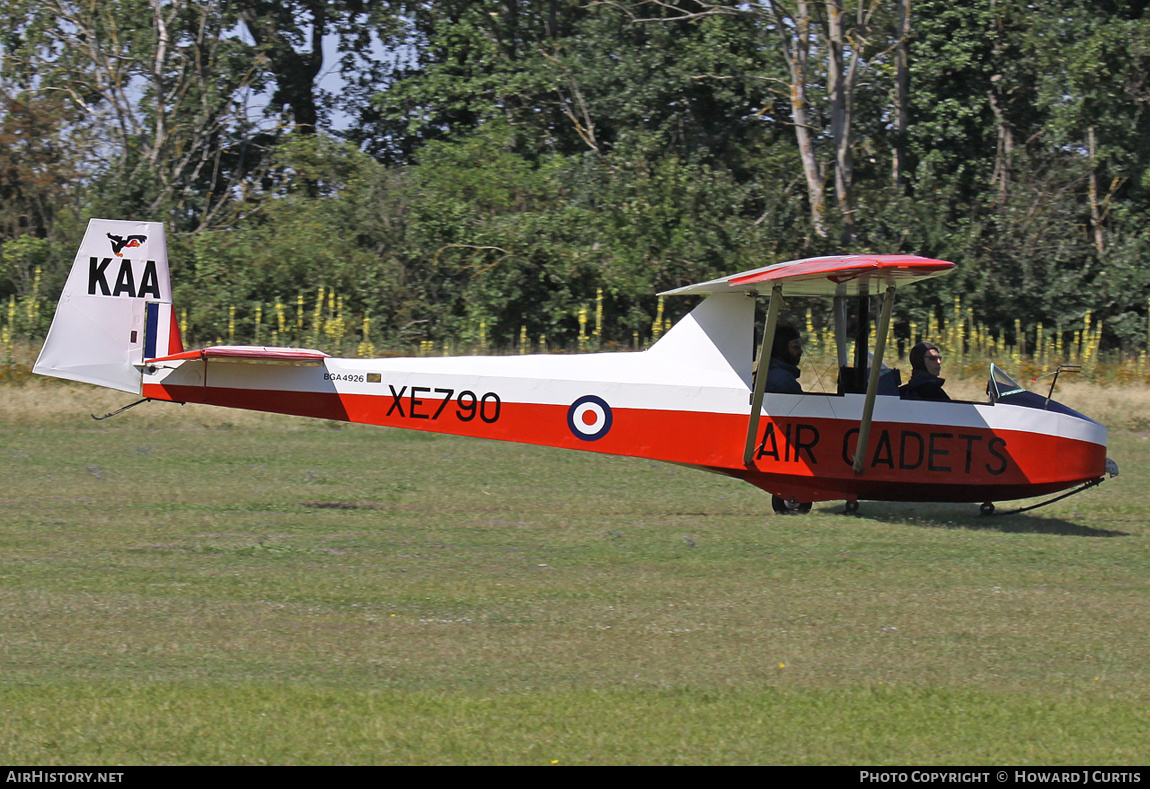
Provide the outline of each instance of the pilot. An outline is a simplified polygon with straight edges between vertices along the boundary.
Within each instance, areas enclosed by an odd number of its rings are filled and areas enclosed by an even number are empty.
[[[798,331],[790,325],[777,326],[774,338],[765,387],[766,392],[802,394],[803,390],[797,381],[801,373],[798,365],[801,360],[803,349]]]
[[[937,347],[931,343],[926,341],[916,344],[909,353],[912,367],[912,374],[908,383],[900,387],[900,398],[910,400],[947,401],[951,399],[943,390],[945,380],[939,377],[941,370],[941,355]]]

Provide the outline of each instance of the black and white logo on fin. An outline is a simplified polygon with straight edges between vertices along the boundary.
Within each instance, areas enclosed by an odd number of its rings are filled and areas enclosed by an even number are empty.
[[[125,247],[130,248],[137,248],[147,241],[147,236],[141,235],[130,235],[126,237],[106,233],[107,237],[112,243],[112,251],[118,257],[122,257],[122,251]]]

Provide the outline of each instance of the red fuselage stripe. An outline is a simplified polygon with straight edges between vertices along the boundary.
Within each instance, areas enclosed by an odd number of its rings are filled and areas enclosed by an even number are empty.
[[[719,413],[641,409],[613,409],[611,426],[600,438],[590,439],[584,418],[582,437],[570,421],[568,406],[504,402],[493,396],[444,401],[430,390],[406,390],[402,397],[147,384],[143,394],[147,397],[239,408],[647,458],[700,467],[735,476],[789,498],[820,500],[856,497],[895,500],[977,501],[1038,495],[1102,476],[1106,447],[1084,441],[1027,432],[985,428],[874,423],[863,474],[856,477],[852,468],[858,433],[857,422],[845,419],[763,417],[751,466],[741,464],[747,420],[745,416]]]

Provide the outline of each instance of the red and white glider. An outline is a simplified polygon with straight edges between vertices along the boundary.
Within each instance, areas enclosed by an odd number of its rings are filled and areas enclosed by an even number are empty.
[[[92,219],[88,227],[34,372],[92,383],[158,400],[191,402],[648,458],[738,477],[774,495],[775,509],[808,509],[811,501],[845,500],[850,511],[862,500],[993,502],[1042,495],[1100,480],[1108,471],[1106,427],[1049,400],[1024,392],[998,372],[989,403],[901,401],[884,375],[882,360],[895,289],[951,271],[953,263],[912,256],[838,256],[783,263],[668,292],[707,297],[646,352],[482,357],[343,359],[310,349],[224,346],[184,351],[174,316],[163,224]],[[839,394],[765,394],[765,376],[754,376],[755,295],[771,296],[761,349],[770,349],[782,296],[818,296],[834,298],[840,361]],[[882,296],[873,360],[866,350],[871,296]],[[856,349],[853,364],[846,358],[848,310],[854,307]],[[123,238],[133,238],[134,246],[114,249]]]

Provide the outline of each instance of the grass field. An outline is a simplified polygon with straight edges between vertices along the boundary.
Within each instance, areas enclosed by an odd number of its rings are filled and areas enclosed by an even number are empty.
[[[842,503],[818,505],[809,516],[774,517],[764,493],[733,480],[645,461],[188,406],[151,403],[102,423],[88,419],[132,398],[79,386],[41,385],[0,389],[0,761],[11,764],[332,763],[606,764],[611,763],[918,764],[1146,764],[1150,757],[1150,536],[1141,495],[1150,460],[1150,439],[1134,415],[1146,391],[1079,390],[1087,414],[1113,409],[1110,455],[1123,467],[1119,479],[1031,514],[980,519],[974,506],[863,503],[859,517],[841,516]]]

